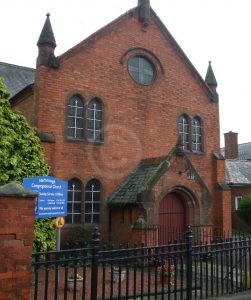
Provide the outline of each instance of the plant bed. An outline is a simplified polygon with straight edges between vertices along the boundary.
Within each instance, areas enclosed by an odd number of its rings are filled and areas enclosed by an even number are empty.
[[[76,282],[76,291],[79,291],[81,288],[83,284],[83,280],[82,276],[81,276],[78,274],[77,273],[75,279],[73,275],[70,275],[67,280],[67,287],[68,291],[74,291],[74,286]]]

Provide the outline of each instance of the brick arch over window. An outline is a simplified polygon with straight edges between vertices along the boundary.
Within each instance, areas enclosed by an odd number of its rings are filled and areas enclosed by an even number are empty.
[[[87,110],[87,140],[91,142],[101,142],[103,139],[103,105],[102,101],[98,98],[94,98],[88,103]]]
[[[127,49],[120,59],[120,63],[123,65],[130,57],[137,56],[142,56],[148,58],[155,66],[158,72],[158,73],[163,74],[165,73],[164,68],[161,62],[157,56],[151,51],[145,48],[137,47],[133,48],[131,48]]]
[[[80,95],[76,94],[75,94],[68,99],[67,106],[67,138],[74,140],[82,140],[84,137],[84,103],[83,99]]]
[[[100,181],[96,179],[92,179],[86,184],[85,193],[85,223],[91,223],[91,224],[95,223],[99,223],[100,217],[100,207],[101,189],[101,185]]]
[[[79,179],[75,178],[73,178],[68,181],[68,196],[67,209],[68,213],[66,217],[66,223],[69,224],[80,224],[82,221],[82,214],[83,204],[82,206],[83,198],[82,187],[82,183]]]

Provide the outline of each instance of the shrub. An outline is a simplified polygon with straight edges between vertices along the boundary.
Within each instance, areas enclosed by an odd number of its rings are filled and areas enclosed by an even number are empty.
[[[85,225],[80,225],[74,228],[74,230],[68,237],[68,234],[65,242],[62,246],[62,249],[73,249],[85,247],[87,245],[91,243],[93,228],[94,230],[94,225],[92,224],[83,224]]]
[[[244,196],[240,202],[237,212],[240,218],[244,221],[249,225],[251,225],[251,195],[246,195],[248,196]]]
[[[26,119],[18,112],[12,109],[9,102],[9,93],[1,77],[0,78],[0,157],[0,186],[12,182],[22,183],[23,178],[48,175],[49,171],[49,167],[44,158],[43,149],[40,144],[40,141],[34,129],[28,124]],[[39,219],[35,221],[35,225],[34,248],[43,251],[51,249],[55,249],[55,230],[52,225],[53,221],[46,219]]]

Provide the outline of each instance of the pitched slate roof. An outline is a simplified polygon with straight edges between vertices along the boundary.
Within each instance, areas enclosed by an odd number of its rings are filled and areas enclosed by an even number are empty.
[[[4,82],[7,87],[7,88],[11,95],[9,96],[11,97],[15,96],[17,94],[22,90],[28,86],[34,84],[35,76],[35,70],[31,68],[24,67],[10,64],[6,63],[0,62],[0,77],[4,77]]]
[[[240,160],[251,160],[251,142],[247,143],[238,144],[238,155],[237,159]],[[225,155],[225,148],[221,148],[221,153],[224,157]]]
[[[227,182],[233,184],[251,184],[251,160],[226,159]]]
[[[251,141],[250,143],[246,143],[240,144],[238,146],[238,159],[240,159],[251,160]]]
[[[130,204],[134,204],[138,202],[138,195],[142,192],[148,190],[151,186],[151,185],[161,172],[161,170],[167,166],[169,158],[166,155],[165,157],[143,160],[138,166],[127,178],[118,188],[118,189],[108,200],[108,206],[112,207],[113,206],[124,206]]]

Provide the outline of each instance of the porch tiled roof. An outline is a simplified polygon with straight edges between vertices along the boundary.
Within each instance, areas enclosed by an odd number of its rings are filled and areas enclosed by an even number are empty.
[[[244,160],[232,159],[234,160],[227,159],[226,161],[227,181],[228,183],[235,184],[251,184],[251,160]]]
[[[125,206],[129,204],[134,204],[138,202],[138,195],[142,192],[148,190],[148,189],[161,172],[162,168],[167,165],[168,157],[166,156],[164,157],[151,159],[143,160],[138,166],[127,178],[119,187],[117,191],[109,198],[108,203],[109,206]]]

